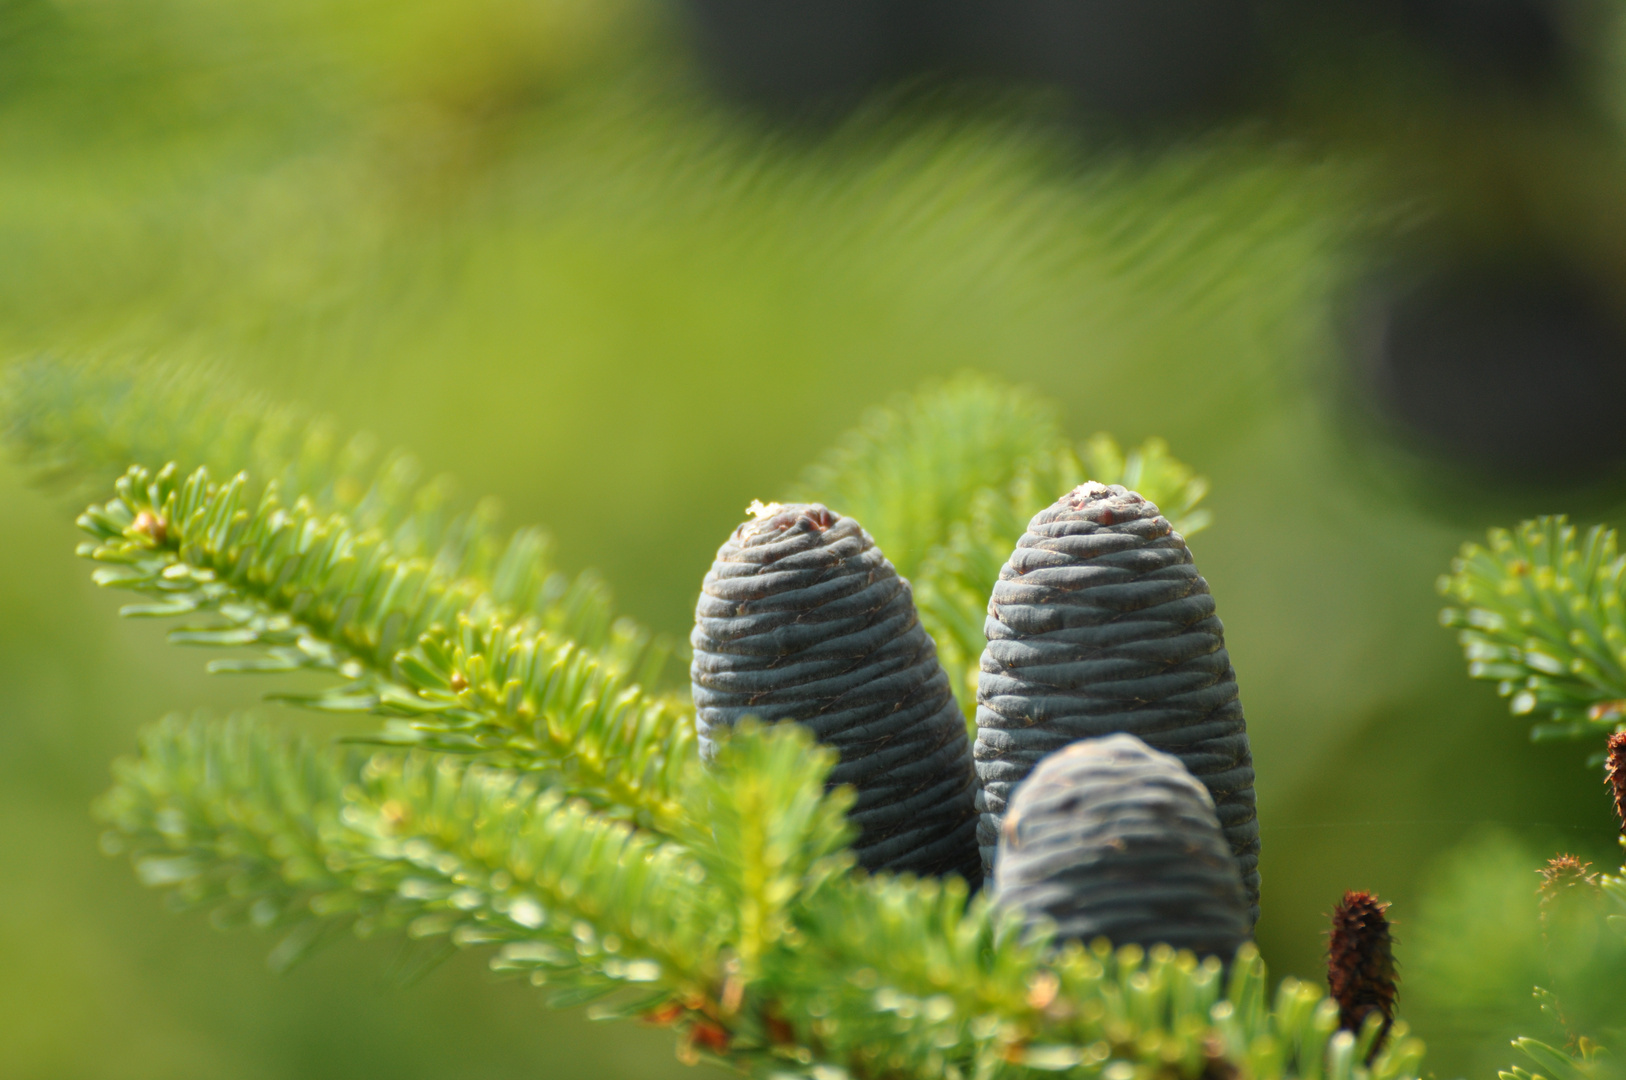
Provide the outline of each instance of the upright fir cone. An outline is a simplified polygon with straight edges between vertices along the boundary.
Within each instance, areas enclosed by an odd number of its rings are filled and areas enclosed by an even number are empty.
[[[1210,795],[1176,757],[1155,751],[1135,736],[1121,734],[1078,742],[1046,757],[1016,790],[1003,823],[994,878],[995,901],[1021,911],[1031,920],[1052,919],[1060,937],[1089,941],[1104,936],[1116,945],[1161,943],[1229,960],[1250,935],[1251,924],[1239,869],[1219,824]]]
[[[1610,736],[1607,743],[1606,780],[1612,791],[1616,815],[1624,830],[1626,830],[1626,732],[1616,732]]]
[[[1328,982],[1330,994],[1340,1007],[1340,1028],[1358,1033],[1373,1012],[1382,1016],[1382,1027],[1368,1056],[1368,1064],[1374,1058],[1387,1036],[1393,1021],[1397,978],[1389,923],[1386,914],[1389,906],[1367,891],[1347,891],[1333,913],[1328,955]]]
[[[911,590],[856,521],[816,504],[760,507],[720,548],[698,600],[691,675],[702,758],[715,753],[711,733],[745,718],[799,721],[840,754],[829,783],[852,785],[858,792],[850,817],[860,829],[854,849],[863,868],[912,872],[922,875],[962,874],[974,889],[983,878],[975,840],[974,773],[965,725],[931,639],[919,622]]]
[[[1208,788],[1249,901],[1249,926],[1257,920],[1259,844],[1251,753],[1233,671],[1207,583],[1197,571],[1185,542],[1153,504],[1126,488],[1091,482],[1073,490],[1034,517],[998,578],[989,604],[977,699],[978,840],[986,868],[991,866],[1012,791],[1044,756],[1078,740],[1125,731],[1176,757]]]

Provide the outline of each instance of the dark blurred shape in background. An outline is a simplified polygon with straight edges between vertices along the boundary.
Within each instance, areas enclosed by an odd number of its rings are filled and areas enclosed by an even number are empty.
[[[1083,109],[1128,118],[1165,115],[1210,106],[1225,100],[1245,72],[1254,47],[1253,0],[1012,0],[998,4],[965,2],[957,9],[972,27],[969,39],[980,41],[989,52],[988,66],[1010,80],[1048,82],[1064,88]]]
[[[1485,74],[1533,81],[1558,74],[1564,62],[1573,58],[1577,50],[1571,33],[1578,29],[1571,24],[1584,14],[1573,0],[1401,0],[1405,13],[1427,41],[1451,57]]]
[[[1083,111],[1124,118],[1160,115],[1206,106],[1224,99],[1246,69],[1254,41],[1252,0],[917,0],[686,0],[698,52],[717,85],[736,99],[779,113],[838,111],[877,86],[923,75],[956,75],[1059,86]]]
[[[683,0],[698,53],[715,84],[731,97],[774,113],[837,115],[875,88],[924,76],[965,75],[1020,85],[1035,83],[1059,87],[1086,113],[1126,120],[1211,113],[1292,60],[1294,32],[1275,35],[1276,57],[1261,46],[1261,24],[1329,28],[1330,33],[1406,30],[1454,67],[1509,85],[1534,85],[1565,75],[1585,50],[1581,45],[1600,25],[1595,0],[1390,0],[1378,3],[1303,5],[1262,0],[857,0]]]
[[[1338,126],[1363,131],[1366,151],[1392,157],[1419,208],[1451,217],[1457,251],[1446,241],[1437,268],[1368,309],[1372,319],[1350,361],[1365,374],[1353,383],[1405,431],[1414,447],[1476,469],[1569,483],[1607,472],[1626,452],[1609,419],[1626,406],[1626,342],[1612,297],[1626,297],[1626,284],[1606,261],[1565,250],[1555,235],[1606,232],[1621,194],[1604,180],[1567,208],[1562,180],[1534,165],[1517,125],[1552,126],[1593,153],[1612,138],[1595,123],[1596,104],[1575,89],[1592,77],[1585,66],[1607,21],[1593,0],[1416,0],[1311,6],[1243,0],[730,0],[686,0],[702,63],[726,94],[772,113],[837,119],[873,90],[902,82],[968,78],[986,84],[1059,88],[1078,116],[1138,125],[1178,119],[1183,127],[1230,112],[1270,124],[1301,124],[1292,88],[1314,79],[1318,64],[1352,91],[1332,98]],[[1483,265],[1470,252],[1476,234],[1532,233],[1550,255]],[[1413,82],[1410,90],[1377,89],[1368,102],[1357,88],[1383,80],[1361,67],[1385,41],[1423,46],[1394,70]],[[1431,100],[1405,100],[1430,82],[1491,90],[1485,104],[1436,108]],[[1460,163],[1453,152],[1477,141],[1474,163]],[[1300,42],[1319,39],[1338,45],[1300,50]]]
[[[1384,409],[1429,448],[1482,473],[1562,482],[1588,480],[1626,458],[1626,335],[1619,318],[1584,277],[1542,262],[1523,261],[1504,264],[1465,264],[1438,271],[1382,302],[1374,314],[1369,361],[1372,386]]]
[[[896,0],[687,0],[697,52],[720,89],[740,100],[776,113],[835,110],[857,103],[864,93],[902,74],[903,24]]]

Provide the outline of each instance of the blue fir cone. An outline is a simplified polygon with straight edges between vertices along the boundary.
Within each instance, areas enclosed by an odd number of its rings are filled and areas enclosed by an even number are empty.
[[[849,817],[860,828],[854,850],[864,868],[930,875],[961,874],[974,889],[983,878],[976,843],[975,776],[966,728],[931,639],[920,623],[909,586],[856,521],[816,504],[761,506],[720,548],[697,603],[691,675],[701,755],[708,761],[714,753],[713,732],[751,715],[765,721],[797,720],[840,754],[829,783],[854,786],[858,795]]]
[[[1152,503],[1122,487],[1089,482],[1075,489],[1035,516],[999,575],[989,605],[977,698],[978,841],[986,870],[992,866],[1012,792],[1045,756],[1077,741],[1125,731],[1178,758],[1210,793],[1248,898],[1249,925],[1258,918],[1259,844],[1251,754],[1236,682],[1211,594],[1184,541]]]
[[[995,902],[1022,912],[1030,922],[1053,921],[1059,938],[1089,941],[1103,936],[1118,946],[1163,944],[1229,960],[1250,935],[1252,923],[1240,873],[1206,788],[1173,756],[1155,751],[1135,736],[1122,734],[1077,742],[1044,758],[1017,790],[1001,827],[994,883]]]

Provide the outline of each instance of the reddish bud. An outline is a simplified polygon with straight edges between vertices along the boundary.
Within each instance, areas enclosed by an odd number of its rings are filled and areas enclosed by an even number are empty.
[[[1382,1027],[1368,1057],[1368,1064],[1382,1046],[1393,1020],[1397,978],[1389,922],[1386,915],[1388,906],[1368,891],[1348,891],[1333,913],[1329,944],[1328,979],[1330,993],[1340,1007],[1340,1028],[1358,1033],[1374,1012],[1382,1017]]]
[[[1026,1003],[1035,1010],[1042,1010],[1054,1003],[1060,988],[1060,981],[1056,975],[1047,971],[1037,973],[1029,982],[1029,990]]]
[[[688,1034],[692,1042],[716,1054],[722,1054],[727,1051],[730,1040],[729,1034],[724,1028],[705,1019],[698,1019],[690,1028]]]
[[[763,1017],[765,1027],[771,1041],[777,1045],[790,1045],[796,1043],[796,1034],[793,1026],[786,1020],[777,1014],[770,1012]]]
[[[668,1002],[645,1014],[641,1018],[644,1023],[656,1026],[669,1026],[685,1013],[684,1007],[679,1002]]]

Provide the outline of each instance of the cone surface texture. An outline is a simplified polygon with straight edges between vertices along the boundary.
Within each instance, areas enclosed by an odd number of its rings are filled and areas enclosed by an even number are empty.
[[[975,888],[983,877],[976,842],[975,777],[965,725],[931,639],[919,622],[909,587],[857,522],[817,504],[762,507],[755,519],[740,526],[719,551],[698,600],[691,673],[701,754],[708,761],[714,753],[713,732],[750,715],[765,721],[797,720],[840,754],[829,783],[853,785],[858,795],[850,816],[861,832],[854,846],[861,865],[870,870],[910,871],[922,875],[961,874]]]
[[[1250,935],[1252,922],[1237,863],[1223,835],[1207,790],[1172,756],[1154,751],[1136,737],[1121,734],[1076,743],[1045,758],[1017,791],[1002,826],[994,883],[995,901],[1023,912],[1031,922],[1045,917],[1056,922],[1059,939],[1108,939],[1115,945],[1160,943],[1229,960]]]
[[[1124,731],[1177,758],[1207,786],[1240,872],[1253,924],[1258,912],[1258,833],[1251,754],[1234,674],[1208,585],[1194,565],[1189,549],[1154,505],[1127,489],[1091,482],[1069,492],[1033,518],[1001,572],[990,599],[977,697],[978,840],[986,868],[991,866],[1012,792],[1043,757],[1077,741]]]

